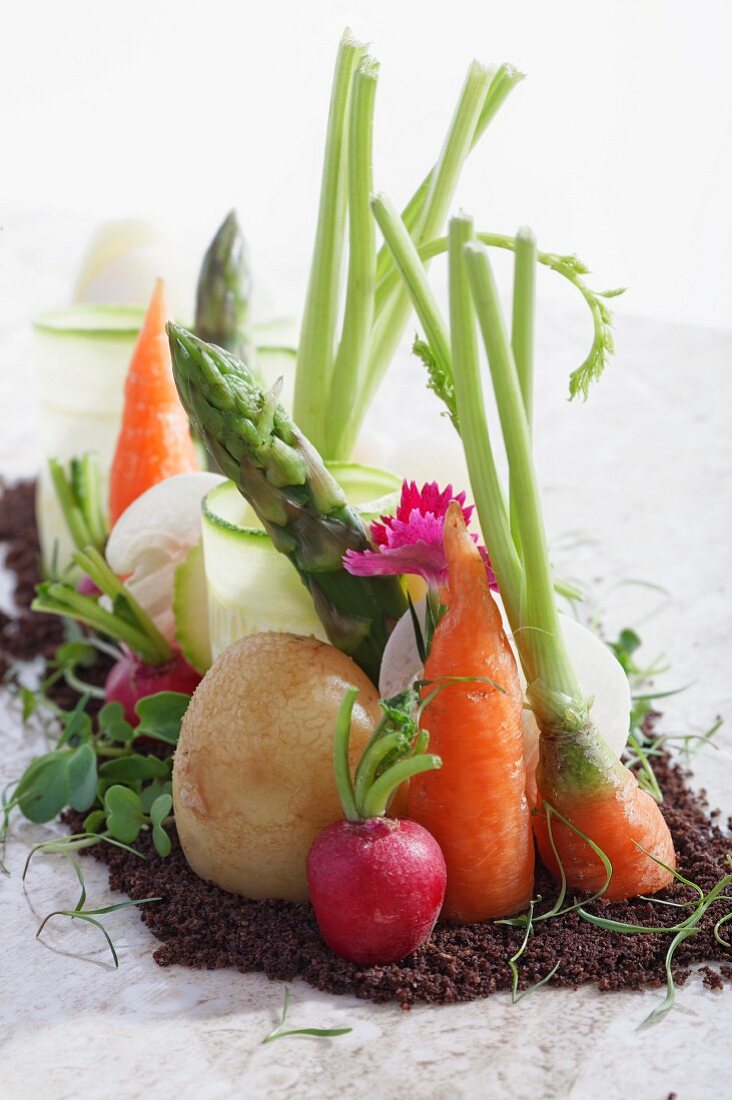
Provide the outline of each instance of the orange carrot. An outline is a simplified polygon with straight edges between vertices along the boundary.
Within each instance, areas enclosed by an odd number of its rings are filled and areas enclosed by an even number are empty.
[[[534,848],[527,800],[523,732],[521,718],[523,699],[516,664],[502,626],[500,614],[491,594],[482,558],[466,530],[461,508],[453,501],[446,515],[444,535],[450,582],[444,598],[448,609],[435,631],[424,674],[427,680],[458,676],[490,678],[504,690],[478,681],[448,684],[425,709],[422,722],[430,734],[430,751],[440,755],[444,764],[439,772],[421,774],[411,779],[408,796],[409,816],[433,834],[442,848],[447,867],[447,887],[442,917],[460,923],[505,916],[523,909],[531,898],[534,878]]]
[[[113,524],[130,504],[149,488],[165,478],[198,469],[187,417],[178,397],[173,378],[170,352],[165,326],[168,316],[164,282],[158,280],[133,354],[125,384],[125,401],[122,422],[111,470],[110,485],[110,516]]]
[[[543,734],[536,779],[539,789],[538,811],[534,817],[534,828],[542,861],[556,878],[560,876],[560,862],[569,885],[575,889],[591,892],[603,891],[607,899],[627,899],[642,893],[653,893],[671,884],[673,875],[653,859],[675,869],[676,859],[671,834],[658,806],[648,793],[639,788],[636,778],[609,750],[604,754],[596,741],[592,753],[560,738],[557,744],[550,731]],[[586,835],[601,849],[612,865],[612,874],[606,890],[607,872],[601,860],[580,833]],[[545,802],[570,822],[573,829],[545,808]]]

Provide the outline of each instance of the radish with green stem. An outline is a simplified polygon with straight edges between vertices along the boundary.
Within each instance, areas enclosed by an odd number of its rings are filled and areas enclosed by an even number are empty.
[[[84,552],[78,551],[72,559],[96,585],[101,597],[83,595],[70,585],[56,582],[45,582],[37,587],[32,609],[73,619],[122,644],[124,648],[123,655],[110,671],[103,687],[107,702],[119,702],[124,706],[126,720],[135,726],[139,722],[134,708],[140,699],[166,690],[191,695],[202,678],[168,642],[96,549],[90,547]],[[103,597],[111,604],[111,610],[102,603]]]
[[[384,717],[372,735],[352,778],[349,763],[348,745],[351,715],[358,692],[353,686],[346,691],[339,711],[334,742],[334,770],[345,819],[331,824],[315,839],[308,857],[307,872],[310,895],[322,937],[335,953],[363,966],[397,962],[416,949],[428,938],[439,914],[445,894],[446,870],[442,851],[432,835],[414,821],[384,816],[397,790],[406,779],[441,766],[440,758],[427,753],[428,733],[418,730],[414,710],[424,708],[415,689],[382,703]]]

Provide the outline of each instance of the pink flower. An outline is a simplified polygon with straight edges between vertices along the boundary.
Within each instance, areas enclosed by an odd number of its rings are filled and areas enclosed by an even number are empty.
[[[426,483],[420,491],[415,482],[404,481],[400,502],[395,516],[382,516],[381,521],[371,524],[371,533],[377,549],[360,552],[348,550],[343,559],[344,566],[349,573],[361,576],[415,574],[420,576],[431,586],[439,587],[447,582],[447,567],[443,539],[444,518],[450,501],[455,500],[461,505],[466,524],[470,523],[474,506],[465,506],[465,492],[454,493],[451,484],[441,491],[436,482]],[[497,586],[485,549],[480,547],[492,588]],[[472,538],[477,543],[478,536],[473,533]]]

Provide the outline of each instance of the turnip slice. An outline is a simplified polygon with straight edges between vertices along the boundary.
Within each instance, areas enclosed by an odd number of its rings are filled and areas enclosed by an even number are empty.
[[[176,568],[185,558],[189,550],[201,541],[201,502],[206,493],[226,480],[219,475],[203,472],[176,475],[158,483],[133,502],[120,517],[111,532],[106,551],[107,560],[111,568],[120,576],[127,578],[126,583],[132,594],[170,642],[176,635],[173,607],[173,591]]]
[[[592,699],[591,716],[605,739],[619,758],[627,741],[629,731],[631,702],[630,687],[624,671],[610,650],[594,633],[577,621],[565,615],[559,615],[563,632],[582,690]],[[388,698],[403,690],[422,673],[422,665],[417,648],[411,615],[407,613],[398,622],[388,641],[383,657],[378,687],[382,697]],[[538,739],[538,729],[530,710],[525,710],[523,720],[529,756]],[[423,600],[415,606],[420,622],[424,626],[425,606]],[[507,635],[515,652],[514,643],[506,626]],[[519,662],[519,672],[524,688],[525,683]],[[495,598],[503,615],[500,597]]]

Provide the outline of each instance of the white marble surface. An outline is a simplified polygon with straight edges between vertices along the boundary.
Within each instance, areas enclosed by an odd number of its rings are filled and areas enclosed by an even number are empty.
[[[696,975],[680,993],[678,1010],[649,1032],[635,1029],[659,998],[659,991],[605,995],[592,991],[542,990],[513,1008],[505,995],[463,1006],[411,1010],[322,995],[299,982],[292,983],[291,1026],[352,1026],[352,1034],[335,1040],[286,1040],[262,1046],[281,1009],[283,987],[256,975],[159,970],[151,960],[154,944],[133,910],[107,918],[121,961],[114,971],[98,933],[63,922],[49,926],[41,943],[33,938],[39,915],[76,899],[72,869],[58,858],[39,858],[24,892],[20,875],[28,846],[54,831],[16,820],[7,852],[12,878],[0,880],[0,1094],[8,1100],[57,1100],[91,1094],[110,1100],[144,1097],[251,1098],[490,1098],[496,1100],[605,1097],[662,1100],[672,1091],[682,1100],[725,1094],[731,1070],[732,991],[711,992]],[[649,659],[664,651],[673,667],[659,686],[692,682],[687,692],[668,700],[666,729],[703,732],[719,714],[727,718],[717,745],[697,758],[696,774],[715,804],[732,811],[732,706],[729,560],[732,454],[729,429],[732,367],[732,335],[626,318],[618,326],[618,358],[585,407],[564,402],[564,380],[583,348],[584,318],[569,307],[542,320],[537,448],[556,562],[566,570],[572,543],[571,572],[589,582],[610,628],[637,625]],[[5,427],[0,443],[0,471],[14,475],[34,469],[33,404],[25,389],[29,378],[27,312],[63,298],[67,251],[79,228],[54,220],[9,219],[3,237],[10,259],[0,275],[0,403]],[[448,427],[424,392],[418,369],[406,360],[395,367],[374,411],[363,450],[410,473],[440,476],[459,467]],[[0,710],[1,781],[14,777],[37,746],[33,733],[23,734],[5,699]],[[90,897],[100,905],[110,900],[103,869],[92,863],[86,869]],[[428,437],[437,466],[426,470],[413,445]],[[660,584],[669,595],[626,583],[630,578]]]

